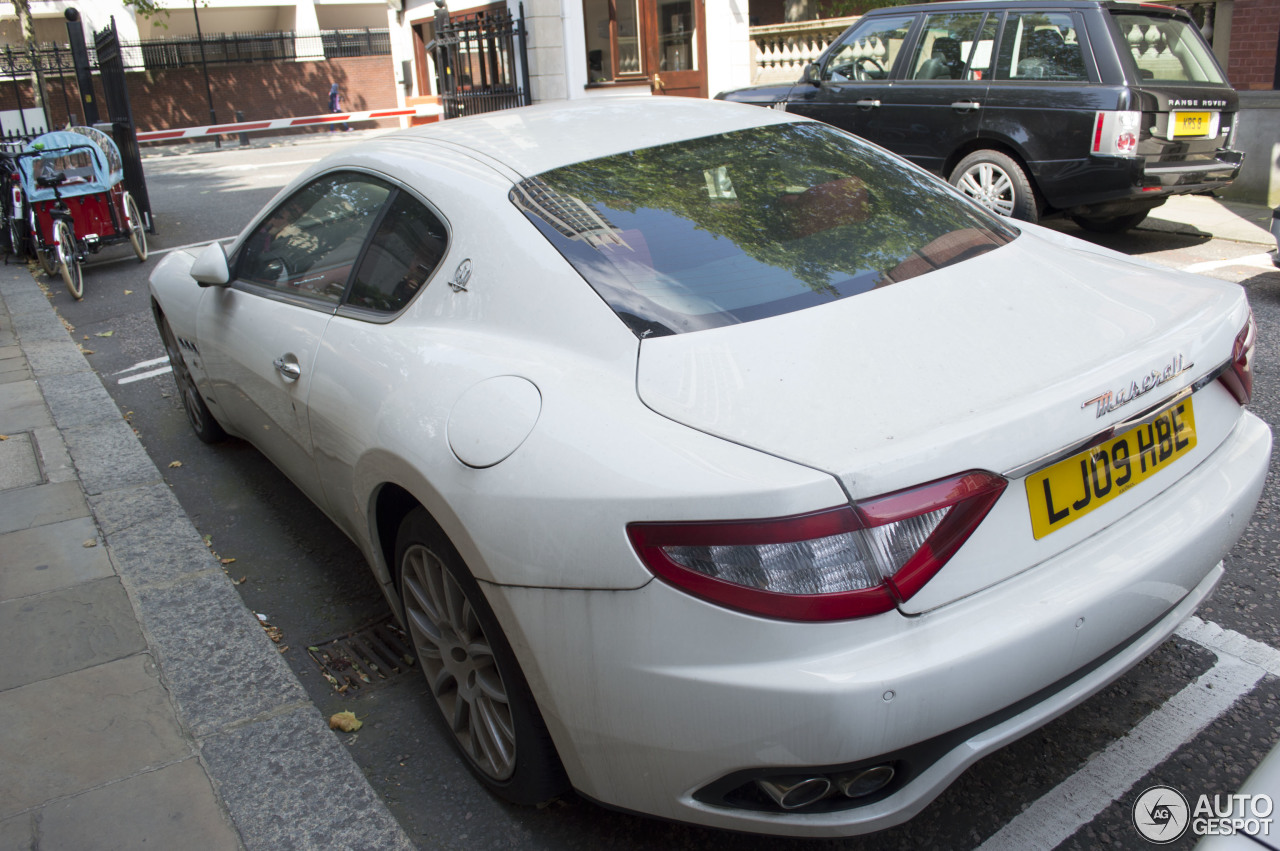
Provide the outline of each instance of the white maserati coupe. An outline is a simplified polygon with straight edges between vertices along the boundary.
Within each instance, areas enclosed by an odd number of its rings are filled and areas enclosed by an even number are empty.
[[[768,834],[840,837],[906,821],[974,761],[1083,701],[1155,649],[1211,592],[1260,495],[1271,449],[1270,430],[1249,411],[1255,326],[1242,288],[1152,265],[1030,225],[997,218],[929,175],[852,135],[775,110],[673,98],[604,98],[495,113],[379,136],[316,164],[284,190],[232,244],[168,254],[150,279],[154,310],[194,430],[207,442],[231,434],[253,443],[358,544],[414,642],[444,729],[486,787],[513,802],[540,802],[572,788],[605,805],[677,820]]]

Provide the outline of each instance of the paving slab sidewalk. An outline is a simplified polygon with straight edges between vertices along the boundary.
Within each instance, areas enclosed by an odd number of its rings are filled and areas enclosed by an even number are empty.
[[[1196,235],[1210,235],[1216,238],[1245,243],[1255,243],[1274,250],[1276,241],[1269,230],[1272,213],[1270,208],[1261,205],[1227,200],[1205,195],[1173,196],[1163,205],[1152,210],[1148,217],[1138,228],[1143,229],[1188,233]]]
[[[25,266],[0,266],[0,604],[0,851],[37,848],[362,849],[411,849],[412,845],[301,687],[202,540]]]

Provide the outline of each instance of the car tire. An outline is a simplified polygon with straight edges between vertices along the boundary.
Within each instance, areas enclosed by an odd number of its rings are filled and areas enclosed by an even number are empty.
[[[76,254],[76,245],[73,229],[64,221],[60,220],[55,223],[56,257],[57,269],[70,293],[76,301],[83,299],[83,274],[82,265]]]
[[[226,432],[211,413],[199,391],[182,355],[175,336],[167,320],[162,316],[157,316],[157,324],[169,360],[185,413],[193,431],[199,440],[207,444],[213,444],[224,440],[227,436]]]
[[[1129,230],[1144,221],[1150,211],[1143,211],[1138,213],[1106,218],[1094,218],[1079,216],[1071,216],[1072,221],[1087,232],[1104,234],[1113,233],[1121,233]]]
[[[1033,188],[1023,169],[1013,158],[997,151],[984,149],[974,152],[963,158],[950,174],[949,181],[968,197],[998,214],[1033,223],[1038,220],[1037,202]]]
[[[395,550],[397,577],[408,631],[437,709],[437,717],[475,775],[496,795],[513,803],[525,805],[544,803],[567,790],[568,782],[552,740],[513,653],[481,589],[441,529],[420,506],[408,514],[400,525]]]

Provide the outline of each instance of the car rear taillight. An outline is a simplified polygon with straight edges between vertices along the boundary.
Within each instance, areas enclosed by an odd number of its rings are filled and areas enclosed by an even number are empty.
[[[1104,156],[1135,157],[1141,128],[1142,113],[1135,111],[1097,111],[1091,153]]]
[[[1256,344],[1257,326],[1251,310],[1247,323],[1237,336],[1233,345],[1231,367],[1220,376],[1219,380],[1232,394],[1241,405],[1248,404],[1251,399],[1253,384],[1252,362]]]
[[[847,506],[801,515],[760,520],[628,524],[627,532],[642,561],[659,577],[686,592],[718,604],[765,617],[806,621],[842,620],[884,613],[917,593],[950,559],[980,523],[1008,484],[1004,478],[977,470]]]

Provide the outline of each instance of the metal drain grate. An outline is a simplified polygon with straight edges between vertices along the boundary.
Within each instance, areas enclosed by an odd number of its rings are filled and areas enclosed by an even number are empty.
[[[322,674],[338,692],[343,693],[369,688],[384,682],[413,667],[416,661],[403,630],[390,619],[386,619],[322,644],[308,647],[308,653],[320,668]]]

